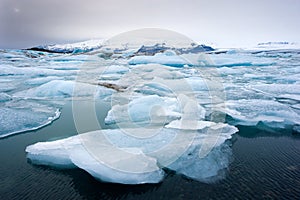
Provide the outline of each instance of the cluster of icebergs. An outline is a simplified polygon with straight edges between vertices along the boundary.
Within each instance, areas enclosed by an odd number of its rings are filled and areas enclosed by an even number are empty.
[[[235,126],[240,125],[260,128],[289,130],[299,132],[300,116],[300,69],[294,66],[300,65],[300,57],[296,50],[288,51],[259,52],[238,50],[223,52],[195,53],[179,54],[175,51],[168,50],[150,55],[129,55],[127,50],[115,57],[105,58],[97,51],[86,54],[56,54],[47,52],[21,51],[12,50],[0,52],[1,61],[0,100],[0,122],[1,128],[0,137],[5,137],[15,133],[35,129],[48,124],[59,117],[60,109],[66,101],[97,100],[111,102],[111,107],[104,120],[112,128],[79,134],[68,138],[49,142],[40,142],[27,147],[28,158],[35,164],[46,165],[62,168],[80,167],[99,180],[127,184],[157,183],[163,180],[167,170],[171,170],[195,180],[206,182],[222,179],[225,175],[231,159],[230,137],[239,130]]]

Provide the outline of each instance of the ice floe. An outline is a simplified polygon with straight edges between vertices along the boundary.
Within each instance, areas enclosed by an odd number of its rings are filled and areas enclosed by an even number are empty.
[[[248,126],[276,131],[280,129],[299,132],[300,116],[299,67],[300,63],[299,50],[232,50],[218,51],[202,45],[191,45],[191,41],[185,42],[186,46],[178,45],[177,39],[173,38],[173,46],[162,41],[150,44],[135,44],[133,49],[129,43],[118,45],[101,43],[43,46],[45,52],[18,50],[0,50],[0,78],[0,138],[14,134],[43,127],[59,117],[61,105],[55,102],[86,99],[111,101],[111,107],[104,121],[110,125],[110,129],[89,132],[56,141],[36,143],[26,148],[27,155],[33,164],[54,166],[61,168],[81,168],[99,180],[127,184],[157,183],[163,180],[166,168],[189,178],[203,182],[209,182],[224,178],[231,159],[230,139],[238,130],[235,126]]]
[[[51,123],[55,120],[60,116],[60,111],[56,108],[48,105],[36,103],[20,102],[11,102],[5,107],[0,106],[0,124],[1,128],[0,133],[0,138],[2,138],[23,132],[37,129],[47,125]]]
[[[27,156],[33,164],[44,165],[48,165],[61,168],[68,168],[76,166],[86,171],[96,178],[103,181],[128,184],[159,183],[164,177],[164,172],[162,168],[168,168],[176,171],[190,178],[206,182],[221,178],[223,177],[222,171],[228,167],[231,153],[230,148],[226,146],[223,142],[238,130],[234,127],[217,131],[215,135],[209,135],[207,130],[202,132],[185,132],[181,130],[171,129],[152,129],[150,133],[154,131],[156,134],[152,136],[139,138],[130,136],[128,133],[139,131],[134,129],[111,129],[95,131],[86,133],[60,140],[49,142],[42,142],[26,147]],[[213,141],[211,148],[204,157],[199,156],[199,151],[206,140]],[[177,142],[172,142],[172,139]]]
[[[86,96],[91,97],[104,98],[110,95],[114,92],[114,90],[100,86],[72,81],[58,80],[54,80],[40,86],[24,91],[19,92],[14,94],[15,97],[20,97],[33,99],[37,98],[38,99],[44,98],[48,99],[50,98],[52,99],[57,98],[82,97]]]

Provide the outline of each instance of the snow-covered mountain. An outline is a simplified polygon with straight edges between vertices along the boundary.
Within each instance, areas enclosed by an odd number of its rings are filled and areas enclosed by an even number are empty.
[[[215,49],[209,46],[203,44],[199,45],[191,42],[189,45],[179,46],[175,46],[170,44],[164,43],[142,44],[137,47],[133,45],[127,44],[111,45],[110,43],[103,40],[87,40],[89,41],[75,43],[65,44],[46,45],[42,45],[30,48],[28,50],[42,51],[46,52],[55,53],[71,53],[75,54],[88,52],[96,50],[99,52],[106,54],[115,54],[119,55],[121,54],[125,54],[129,56],[142,55],[154,55],[157,53],[162,53],[168,50],[173,50],[178,54],[197,53],[209,51],[214,51]]]
[[[32,50],[49,52],[54,53],[75,53],[88,52],[93,50],[98,49],[101,47],[104,40],[98,39],[96,40],[90,40],[81,42],[65,44],[58,44],[46,45],[42,45],[30,48],[27,50]]]

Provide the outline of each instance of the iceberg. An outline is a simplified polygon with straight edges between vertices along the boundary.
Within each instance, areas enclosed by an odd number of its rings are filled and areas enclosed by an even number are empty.
[[[176,171],[176,172],[185,176],[190,179],[191,179],[206,183],[209,183],[221,180],[225,177],[228,167],[231,161],[232,151],[228,144],[225,143],[220,146],[214,147],[209,153],[209,154],[202,158],[198,157],[199,151],[199,147],[197,148],[192,146],[191,148],[174,163],[169,166],[169,169]]]
[[[27,98],[34,99],[45,99],[54,98],[58,99],[74,97],[95,97],[103,99],[108,96],[110,96],[113,92],[114,94],[114,90],[100,86],[93,85],[91,84],[72,81],[58,80],[54,80],[40,86],[23,91],[15,93],[14,96],[17,97]]]
[[[182,118],[185,120],[195,120],[204,119],[205,115],[205,110],[196,100],[189,97],[183,94],[179,94],[176,98],[166,97],[162,97],[155,95],[139,96],[130,101],[126,100],[127,96],[124,96],[125,102],[124,104],[116,103],[108,113],[105,119],[105,124],[113,124],[126,123],[126,126],[134,126],[138,124],[143,125],[163,125],[168,123],[176,119]],[[111,97],[117,101],[120,97]]]
[[[158,53],[153,56],[136,56],[130,59],[128,62],[130,65],[147,64],[152,63],[165,65],[175,67],[182,67],[186,65],[189,65],[190,63],[182,57],[176,54],[175,52],[171,51],[168,50],[163,53]]]
[[[108,129],[89,132],[56,141],[46,142],[40,142],[26,147],[27,157],[33,164],[42,165],[46,165],[61,168],[69,168],[78,167],[86,171],[96,178],[102,181],[127,184],[159,183],[164,177],[163,167],[178,171],[177,172],[194,179],[207,182],[224,177],[219,175],[221,171],[227,168],[230,162],[230,151],[223,142],[236,132],[236,128],[224,128],[220,131],[216,131],[214,135],[209,136],[210,140],[214,137],[215,141],[212,147],[213,150],[203,157],[198,156],[202,144],[207,141],[207,131],[203,130],[199,133],[195,132],[192,133],[174,129],[151,129],[149,133],[157,132],[148,137],[133,137],[127,133],[133,132],[143,134],[140,129]]]
[[[143,85],[136,87],[134,91],[138,93],[140,93],[146,95],[150,95],[165,96],[169,97],[167,96],[173,97],[174,95],[171,89],[160,83],[154,82],[147,82],[149,83],[144,83]]]
[[[239,100],[231,100],[226,102],[226,109],[220,108],[219,110],[226,113],[234,119],[231,123],[234,125],[257,126],[261,122],[266,126],[272,128],[280,128],[282,129],[292,125],[296,125],[300,124],[300,115],[292,108],[287,105],[271,100],[252,99],[250,100],[243,99]]]
[[[75,166],[83,169],[89,173],[94,177],[102,181],[125,184],[158,183],[164,178],[164,172],[157,165],[156,159],[147,156],[139,150],[134,148],[122,150],[114,148],[110,145],[105,143],[102,137],[104,137],[102,132],[108,132],[104,130],[102,131],[97,131],[91,132],[56,141],[38,143],[27,147],[26,150],[28,157],[33,163],[41,165],[48,165],[61,168],[71,168]],[[99,160],[98,154],[103,160]],[[128,151],[131,153],[126,153]]]
[[[105,119],[105,124],[127,123],[131,122],[143,124],[162,124],[178,118],[180,118],[180,108],[176,99],[175,98],[161,97],[154,95],[150,95],[148,96],[144,96],[134,99],[127,104],[122,105],[116,104],[112,108],[108,113]]]

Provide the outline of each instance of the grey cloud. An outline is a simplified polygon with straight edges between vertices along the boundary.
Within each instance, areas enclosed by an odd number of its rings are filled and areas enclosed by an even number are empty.
[[[22,48],[39,44],[50,43],[67,42],[92,38],[109,37],[118,33],[138,28],[153,27],[170,29],[185,34],[195,40],[202,41],[210,41],[218,43],[250,42],[272,40],[299,40],[300,1],[296,0],[254,0],[250,1],[240,0],[188,0],[184,1],[178,0],[131,0],[127,1],[121,0],[87,0],[83,1],[61,0],[0,0],[0,48]]]

